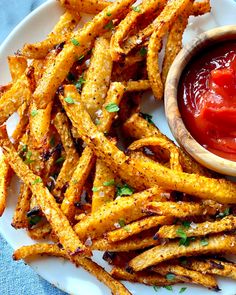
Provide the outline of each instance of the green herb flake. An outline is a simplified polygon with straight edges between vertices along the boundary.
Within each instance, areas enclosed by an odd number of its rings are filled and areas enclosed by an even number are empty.
[[[176,231],[176,233],[180,238],[185,239],[187,238],[187,236],[183,228],[181,227],[179,227]]]
[[[181,238],[179,242],[179,245],[184,245],[182,246],[188,247],[189,246],[191,242],[195,240],[195,237],[188,237],[185,239],[186,238]]]
[[[226,208],[224,212],[219,213],[216,217],[217,218],[222,218],[228,216],[230,213],[230,208]]]
[[[69,104],[74,104],[74,102],[73,98],[69,97],[65,97],[64,99],[66,103],[67,102]]]
[[[209,243],[207,239],[205,238],[201,239],[200,242],[201,246],[207,246]]]
[[[125,227],[124,225],[124,229],[126,232],[130,232],[130,228],[127,224]]]
[[[32,110],[31,112],[31,116],[34,117],[38,114],[38,111],[36,110]]]
[[[78,80],[75,84],[76,89],[80,92],[82,88],[82,86],[86,81],[83,77],[83,75],[81,75]]]
[[[184,257],[180,257],[179,260],[182,265],[187,265],[187,259]]]
[[[146,56],[147,52],[147,49],[144,47],[142,47],[139,52],[142,57]]]
[[[179,294],[184,293],[187,289],[187,287],[182,287],[179,292]]]
[[[169,273],[166,275],[166,279],[169,281],[171,281],[175,279],[175,275],[171,273]]]
[[[134,189],[129,186],[130,185],[125,184],[122,186],[117,186],[117,196],[121,196],[125,195],[127,196],[128,194],[128,196],[133,194],[134,190]]]
[[[125,227],[126,225],[125,220],[124,219],[120,219],[119,218],[118,223],[120,227]]]
[[[56,137],[52,136],[49,141],[50,146],[53,147],[55,146],[55,138]]]
[[[27,145],[23,145],[22,148],[22,152],[27,152],[28,148],[28,146]]]
[[[109,103],[105,108],[109,113],[118,112],[120,108],[119,107],[116,103]]]
[[[78,182],[78,180],[77,179],[73,179],[72,182],[73,184],[77,184]]]
[[[173,287],[171,286],[166,286],[162,287],[170,291],[173,291]]]
[[[109,23],[104,26],[104,29],[108,30],[112,30],[114,27],[113,21],[111,20],[110,19]]]
[[[136,12],[141,12],[141,9],[139,5],[137,6],[132,6],[132,10]]]
[[[187,229],[191,228],[190,227],[191,222],[187,221],[183,221],[182,224],[183,227]]]
[[[97,117],[95,120],[95,125],[97,125],[97,126],[101,124],[101,122]]]
[[[154,291],[157,292],[159,292],[157,291],[161,288],[158,286],[153,286]]]
[[[100,187],[93,187],[92,190],[94,192],[98,192],[100,189]]]
[[[78,61],[82,61],[84,59],[85,55],[81,55],[78,59]]]
[[[35,179],[32,183],[34,185],[35,184],[42,183],[42,179],[39,177]]]
[[[112,14],[109,12],[108,11],[106,15],[110,17]]]
[[[34,162],[34,160],[31,160],[32,152],[31,151],[27,151],[25,156],[25,160],[24,163],[26,164],[30,164]]]
[[[63,157],[61,157],[56,160],[56,164],[57,164],[61,163],[65,161],[65,158]]]
[[[33,226],[37,224],[41,221],[42,217],[37,215],[33,216],[28,217],[28,219],[30,226]]]
[[[102,184],[105,186],[114,186],[115,184],[115,180],[114,179],[110,179],[112,180],[106,181]]]
[[[143,118],[149,123],[155,125],[153,121],[152,120],[153,116],[145,113],[140,112],[142,113],[140,113]]]
[[[80,46],[80,44],[76,39],[72,38],[71,41],[74,46]]]
[[[70,81],[74,81],[75,79],[75,77],[70,71],[67,76],[67,80]]]

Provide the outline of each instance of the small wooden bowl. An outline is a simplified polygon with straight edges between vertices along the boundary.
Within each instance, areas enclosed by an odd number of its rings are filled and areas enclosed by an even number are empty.
[[[188,153],[198,162],[210,169],[223,174],[232,176],[236,176],[236,162],[222,158],[208,151],[195,140],[186,128],[184,124],[179,111],[177,99],[178,91],[178,86],[180,78],[184,69],[193,56],[194,56],[200,52],[205,48],[219,42],[230,40],[236,40],[236,24],[231,26],[226,26],[217,28],[203,33],[189,44],[183,48],[176,58],[171,67],[167,79],[165,89],[165,112],[168,123],[173,135],[177,141],[185,150]]]

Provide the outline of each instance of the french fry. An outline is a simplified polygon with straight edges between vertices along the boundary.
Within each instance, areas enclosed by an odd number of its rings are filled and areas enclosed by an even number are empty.
[[[82,193],[83,187],[90,171],[94,163],[94,158],[93,153],[90,149],[86,147],[83,152],[78,162],[71,179],[69,183],[69,185],[65,193],[61,208],[62,211],[65,215],[71,221],[74,216],[75,212],[75,203],[79,201]]]
[[[96,112],[101,109],[104,103],[107,92],[109,87],[111,75],[112,67],[112,61],[110,53],[110,44],[108,40],[103,37],[99,37],[95,42],[95,43],[90,62],[90,65],[86,73],[86,80],[83,87],[81,95],[81,99],[93,120],[96,118]]]
[[[29,224],[27,216],[27,213],[30,209],[30,203],[31,195],[32,195],[30,190],[24,183],[21,187],[20,193],[18,197],[17,205],[14,214],[13,219],[11,225],[15,228],[19,229],[20,228],[28,228]]]
[[[58,22],[53,29],[53,30],[47,37],[44,41],[39,42],[32,44],[25,44],[21,52],[22,55],[27,58],[32,59],[41,59],[45,58],[49,51],[53,49],[55,46],[60,44],[64,42],[68,39],[80,20],[80,15],[77,13],[69,11],[66,11],[60,18]]]
[[[143,91],[149,90],[151,86],[150,85],[149,81],[147,80],[140,80],[138,81],[133,81],[123,82],[124,87],[126,92]]]
[[[0,173],[1,177],[0,182],[0,216],[2,216],[6,206],[7,192],[7,188],[10,178],[10,174],[9,165],[5,162],[6,160],[3,154],[0,157]]]
[[[220,290],[217,284],[216,280],[213,276],[205,274],[202,274],[202,270],[200,273],[200,267],[197,271],[190,270],[185,267],[175,264],[169,264],[166,263],[162,264],[157,264],[159,265],[154,267],[151,269],[161,275],[165,276],[169,274],[173,274],[175,280],[182,280],[182,281],[191,283],[203,286],[213,290],[218,291]]]
[[[69,255],[71,255],[73,261],[73,256],[82,255],[90,255],[90,251],[82,244],[73,230],[70,225],[68,220],[59,208],[54,198],[43,184],[41,178],[34,174],[22,160],[17,153],[11,143],[7,137],[6,130],[2,128],[0,131],[0,142],[6,159],[13,169],[17,174],[31,190],[33,195],[35,195],[38,203],[47,219],[51,225],[53,230],[56,234]]]
[[[115,187],[115,176],[111,170],[104,163],[98,159],[97,158],[96,165],[95,176],[93,184],[93,187],[98,189],[99,190],[93,192],[92,199],[92,213],[96,212],[100,207],[114,199],[115,195],[116,188]]]
[[[75,257],[74,261],[77,266],[81,266],[90,273],[95,276],[98,280],[102,282],[110,288],[113,294],[122,295],[131,295],[127,289],[118,281],[114,279],[101,267],[90,259],[89,258]],[[16,250],[13,255],[13,259],[16,260],[25,259],[32,256],[43,254],[59,257],[62,257],[66,259],[70,259],[70,257],[65,250],[60,248],[56,245],[52,244],[47,244],[37,244],[29,246],[24,246]]]
[[[206,274],[212,274],[230,278],[235,279],[236,279],[236,267],[235,263],[227,261],[223,261],[215,259],[208,258],[206,259],[198,259],[190,258],[192,259],[188,259],[186,266],[187,267],[193,270],[201,270],[201,273]]]
[[[34,240],[41,240],[47,238],[50,233],[51,233],[52,229],[49,223],[46,223],[38,227],[32,229],[28,229],[28,231],[27,232],[30,237]]]
[[[164,216],[151,216],[128,224],[123,227],[120,228],[107,233],[106,237],[109,242],[118,242],[145,230],[165,224],[170,224],[173,220],[172,218]]]
[[[70,0],[68,1],[64,0],[60,0],[61,5],[66,7],[66,8],[71,10],[75,10],[79,12],[82,12],[90,14],[96,14],[100,12],[111,4],[109,1],[101,0]]]
[[[171,282],[168,280],[163,276],[153,273],[147,273],[143,272],[137,273],[132,273],[132,274],[119,267],[114,267],[110,273],[112,277],[119,280],[123,280],[128,281],[141,283],[146,285],[155,286],[167,286],[175,284],[181,282],[181,280],[175,279],[171,280]]]
[[[183,245],[179,245],[179,242],[173,241],[167,244],[163,245],[159,245],[144,252],[136,257],[130,261],[129,265],[135,271],[140,271],[146,268],[168,260],[178,258],[184,256],[193,256],[206,254],[211,253],[232,253],[235,247],[236,243],[236,237],[233,235],[226,235],[226,234],[222,236],[218,235],[209,237],[207,241],[209,243],[206,245],[202,245],[200,238],[194,241],[187,247]]]
[[[72,36],[72,38],[77,41],[75,42],[68,41],[67,43],[57,57],[54,64],[46,68],[43,76],[39,83],[34,94],[34,98],[39,109],[40,108],[45,108],[47,104],[52,98],[60,85],[66,77],[69,71],[73,64],[78,58],[86,53],[91,47],[96,37],[103,33],[108,23],[111,23],[112,20],[119,17],[120,14],[124,13],[135,0],[118,0],[110,5],[106,8],[100,13],[94,17],[92,21],[86,24],[87,25]],[[74,45],[73,43],[79,44],[79,46]]]
[[[122,219],[123,223],[127,224],[144,216],[142,212],[142,208],[147,201],[154,199],[158,200],[162,200],[161,193],[162,193],[159,188],[153,188],[133,195],[129,197],[121,198],[115,200],[104,205],[99,209],[91,215],[86,216],[83,220],[76,224],[74,228],[79,237],[83,240],[89,236],[92,238],[101,236],[106,232],[115,229],[117,225],[119,228],[119,220]]]
[[[166,1],[162,0],[151,0],[149,1],[143,1],[138,7],[138,11],[133,10],[129,12],[125,18],[120,23],[111,39],[111,55],[114,61],[118,61],[123,54],[124,56],[124,50],[122,50],[122,42],[129,33],[133,27],[138,26],[138,22],[142,17],[144,18],[148,15],[152,14],[157,11],[161,11],[162,10],[164,6]]]
[[[16,55],[12,56],[8,56],[8,64],[10,71],[13,83],[17,81],[25,72],[27,68],[27,61],[24,57]]]
[[[167,4],[157,19],[157,28],[152,34],[150,38],[148,46],[147,59],[147,66],[148,76],[154,95],[156,99],[162,99],[163,95],[163,84],[161,80],[161,77],[158,64],[158,59],[160,48],[161,50],[162,43],[161,41],[163,37],[168,31],[170,29],[171,23],[175,21],[178,16],[185,10],[190,1],[191,0],[180,0],[182,1],[176,0],[178,1],[172,1],[167,3]]]
[[[144,208],[144,211],[146,211],[166,216],[171,216],[179,218],[184,218],[190,216],[214,215],[222,208],[222,204],[215,204],[215,206],[210,206],[203,204],[191,202],[171,202],[167,201],[169,202],[151,202],[146,204]]]
[[[204,236],[210,234],[218,233],[228,231],[234,230],[236,227],[236,217],[229,215],[219,220],[211,222],[208,221],[201,223],[194,224],[193,227],[186,228],[184,231],[187,237],[198,236]],[[169,225],[165,226],[164,224],[159,230],[157,234],[158,238],[166,238],[173,239],[179,237],[178,233],[177,233],[179,226],[177,225]]]

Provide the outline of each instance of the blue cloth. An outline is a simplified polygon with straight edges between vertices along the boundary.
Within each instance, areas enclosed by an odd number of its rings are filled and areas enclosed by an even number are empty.
[[[0,295],[5,295],[65,295],[65,293],[57,289],[39,276],[28,266],[21,262],[14,262],[12,259],[13,250],[5,240],[0,235]],[[46,0],[0,0],[0,44],[4,40],[11,31],[23,18],[45,1]]]

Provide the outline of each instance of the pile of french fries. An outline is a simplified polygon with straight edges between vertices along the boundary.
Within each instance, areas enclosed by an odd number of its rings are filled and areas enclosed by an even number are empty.
[[[112,3],[102,0],[60,0],[65,12],[45,40],[34,44],[27,44],[15,55],[8,58],[12,81],[0,89],[0,143],[3,153],[0,162],[1,175],[0,188],[0,212],[2,216],[6,205],[7,191],[13,172],[22,180],[18,201],[11,225],[18,230],[24,228],[32,239],[46,241],[30,246],[24,246],[14,252],[13,258],[17,260],[40,254],[62,257],[90,272],[111,289],[112,294],[131,294],[119,281],[127,280],[157,287],[162,286],[171,289],[171,285],[186,282],[201,285],[214,290],[219,290],[215,275],[236,279],[236,265],[221,256],[225,254],[236,254],[236,218],[235,214],[236,194],[236,184],[214,174],[198,164],[163,134],[153,123],[150,115],[139,112],[142,93],[151,89],[156,99],[162,99],[166,77],[172,63],[182,46],[182,38],[190,16],[198,16],[210,12],[209,0],[196,1],[188,0],[146,0],[135,6],[133,0],[118,0]],[[105,251],[104,259],[114,267],[110,274],[91,259],[93,250]],[[16,111],[19,116],[19,121],[13,134],[7,134],[5,121]],[[93,19],[81,28],[76,28],[81,18],[80,13],[96,14]],[[164,44],[162,40],[167,35],[167,39],[162,67],[158,66],[159,52]],[[123,149],[117,147],[121,141],[123,137]]]

